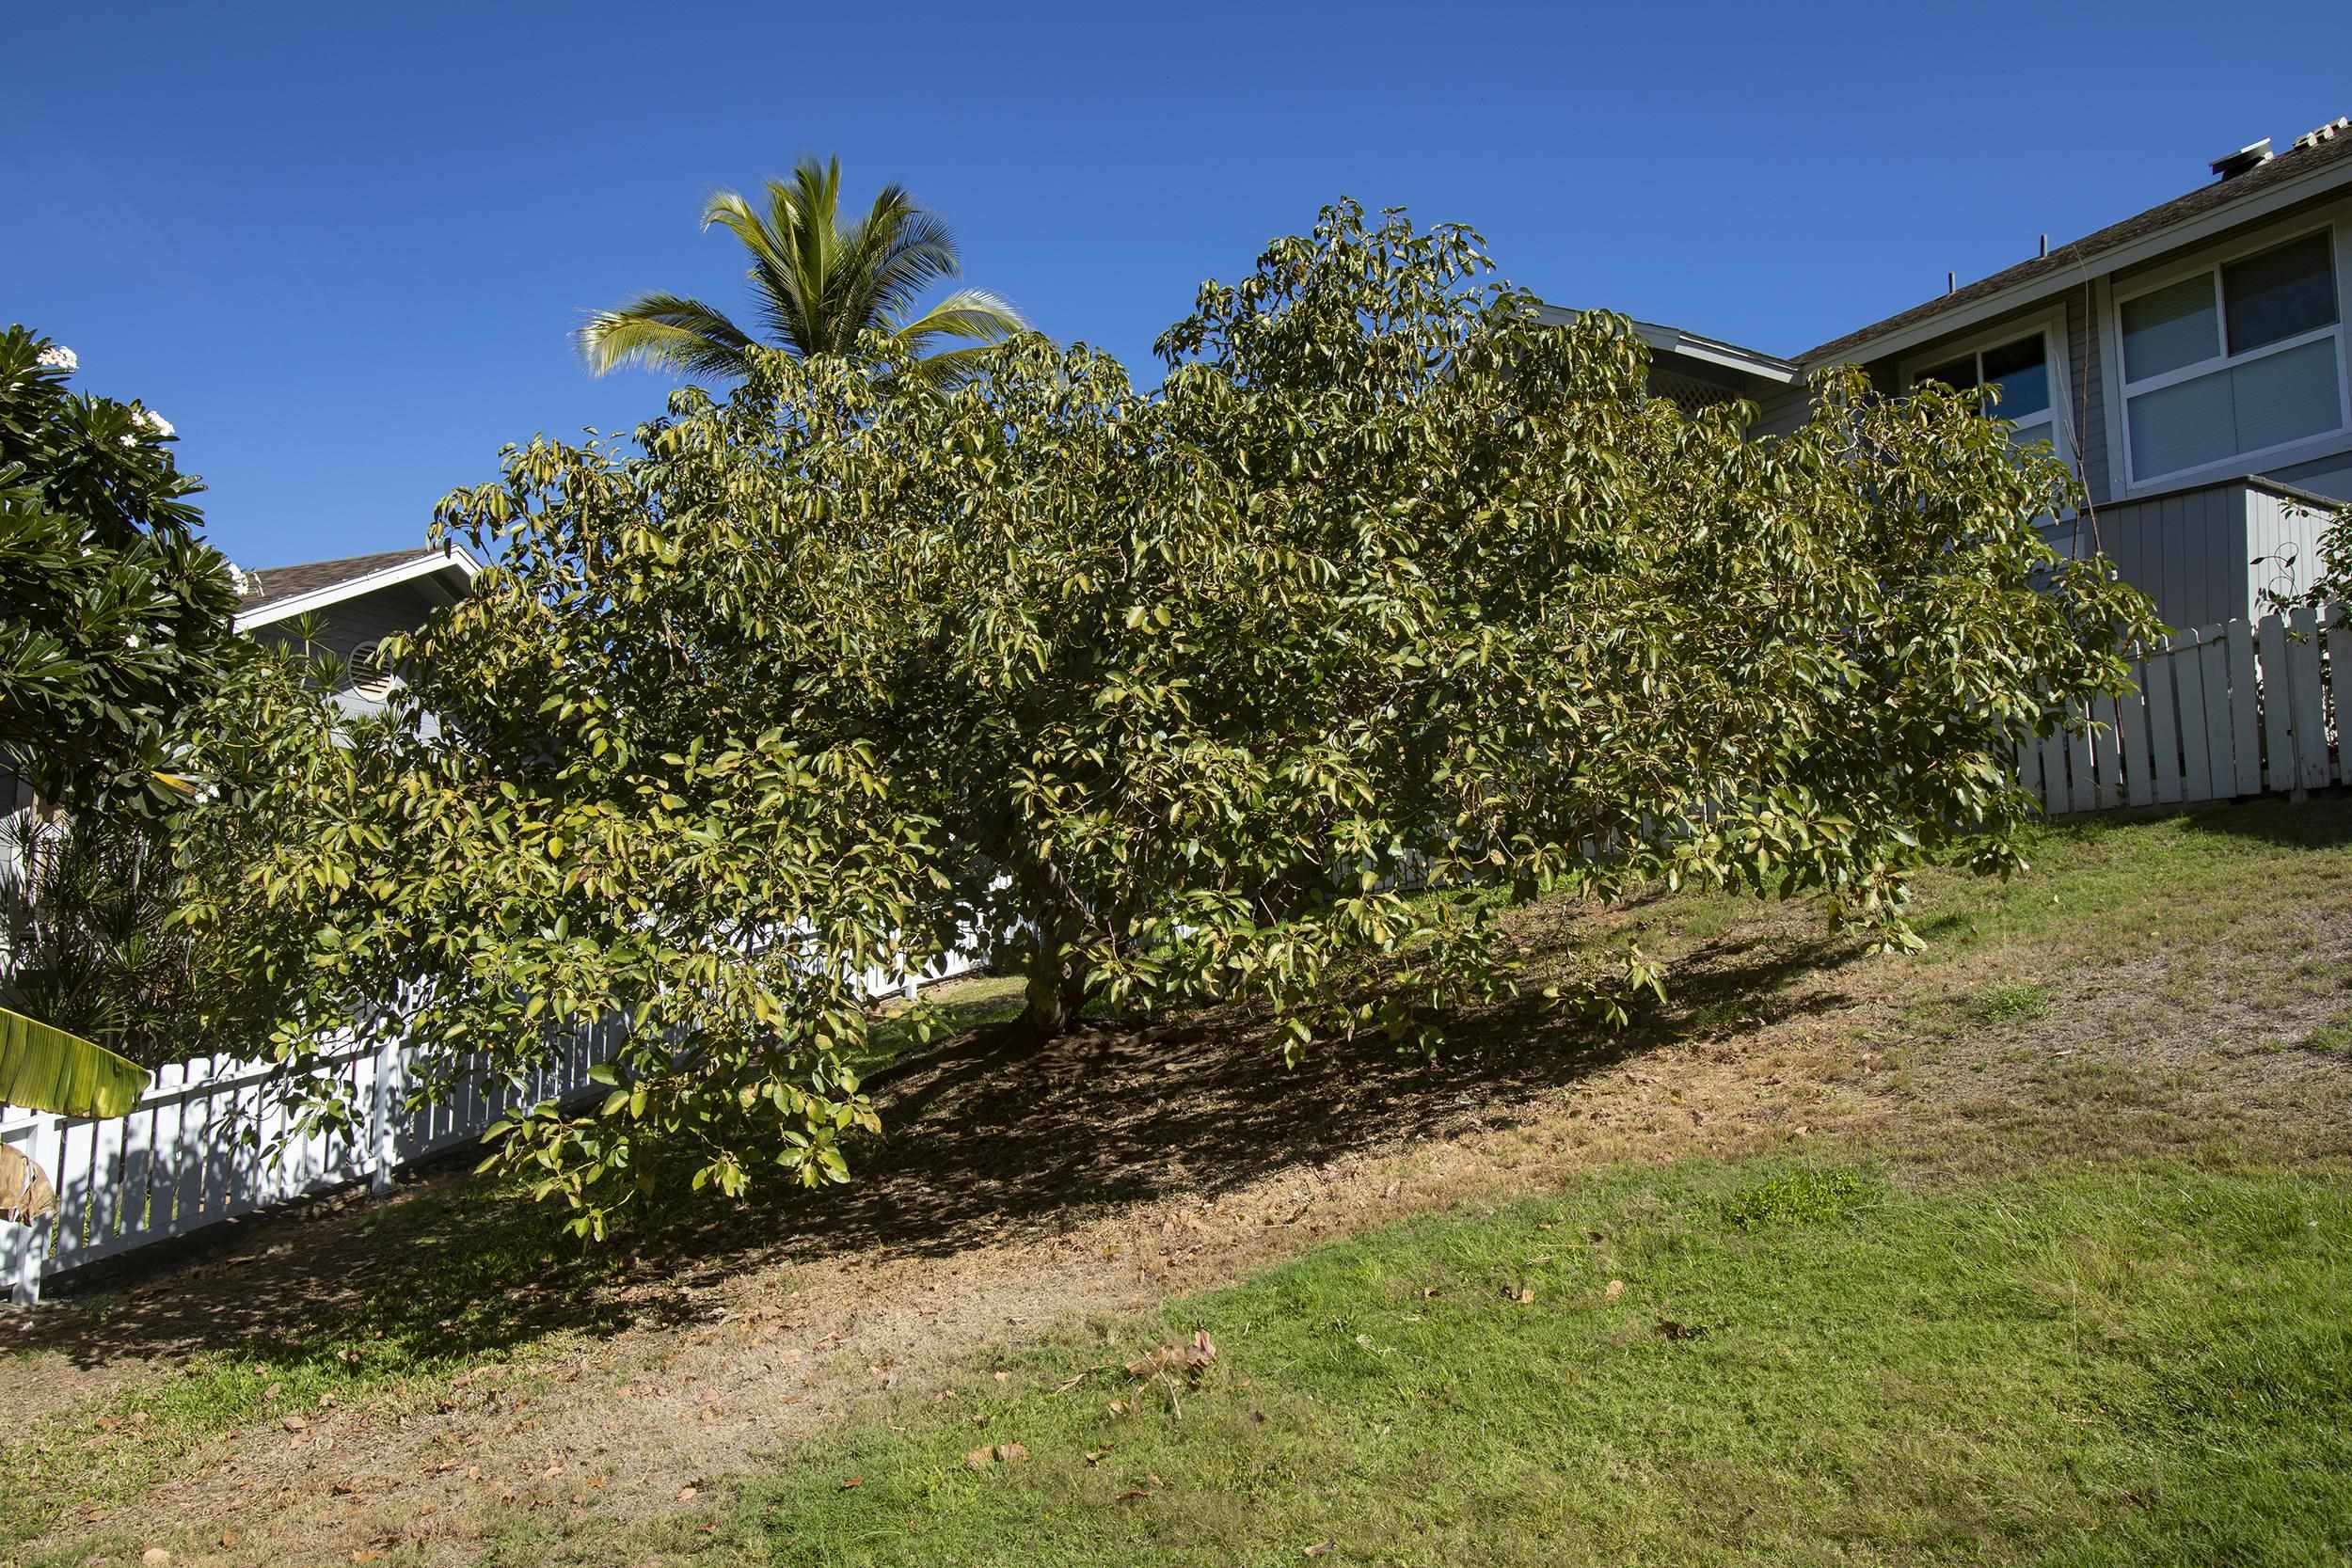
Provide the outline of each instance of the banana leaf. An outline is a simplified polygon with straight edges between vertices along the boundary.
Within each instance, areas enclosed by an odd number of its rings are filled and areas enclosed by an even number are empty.
[[[80,1117],[107,1117],[127,1114],[149,1085],[150,1072],[130,1060],[85,1039],[5,1008],[0,1008],[0,1103]]]

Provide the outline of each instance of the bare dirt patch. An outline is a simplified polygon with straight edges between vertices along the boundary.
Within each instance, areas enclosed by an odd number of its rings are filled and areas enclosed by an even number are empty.
[[[952,1399],[993,1348],[1148,1307],[1170,1293],[1232,1280],[1310,1245],[1427,1209],[1499,1203],[1602,1164],[1788,1150],[1882,1159],[1904,1180],[1940,1181],[2054,1159],[2149,1156],[2307,1161],[2352,1156],[2352,1063],[2295,1042],[2344,1004],[2326,976],[2352,970],[2352,895],[2322,911],[2282,967],[2268,925],[2125,961],[2086,962],[2064,942],[2004,942],[1931,964],[1870,955],[1794,908],[1753,908],[1688,948],[1674,1002],[1627,1036],[1605,1037],[1522,1003],[1477,1021],[1441,1064],[1341,1049],[1289,1069],[1246,1019],[1211,1016],[1141,1029],[1097,1028],[1018,1057],[987,1033],[953,1041],[895,1077],[886,1115],[894,1132],[847,1190],[703,1216],[594,1270],[566,1256],[499,1290],[449,1329],[469,1352],[464,1370],[243,1425],[175,1465],[171,1485],[58,1520],[38,1549],[83,1544],[107,1560],[159,1543],[192,1562],[468,1561],[521,1531],[561,1556],[565,1537],[678,1507],[888,1388]],[[28,1355],[9,1375],[60,1411],[269,1338],[326,1335],[419,1266],[385,1243],[460,1245],[484,1211],[453,1202],[470,1179],[444,1172],[385,1204],[348,1202],[278,1220],[120,1290],[50,1310],[12,1337]],[[2322,981],[2245,989],[2182,980],[2243,965]],[[2038,1015],[1987,1021],[1986,989],[2024,985],[2044,996]],[[393,1222],[438,1204],[447,1216],[406,1231]],[[1609,917],[1630,927],[1659,913],[1640,905]]]

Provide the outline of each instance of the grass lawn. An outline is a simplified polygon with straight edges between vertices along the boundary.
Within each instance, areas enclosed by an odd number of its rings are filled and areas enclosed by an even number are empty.
[[[1895,1189],[1866,1168],[1697,1163],[1595,1180],[1480,1218],[1428,1218],[1312,1253],[1236,1289],[1171,1303],[1161,1317],[1016,1355],[951,1399],[918,1400],[815,1443],[780,1477],[745,1485],[715,1531],[676,1521],[639,1544],[694,1562],[803,1564],[1383,1563],[2038,1562],[2124,1565],[2339,1562],[2352,1548],[2352,1183],[2339,1176],[2086,1167],[1923,1196]],[[1123,1364],[1199,1330],[1212,1337],[1217,1359],[1195,1386],[1129,1377]],[[1007,1464],[974,1449],[1016,1443],[1026,1456]]]
[[[949,1037],[921,1049],[902,1022],[877,1031],[888,1139],[861,1150],[850,1187],[677,1211],[592,1249],[559,1234],[562,1218],[454,1169],[233,1227],[0,1324],[12,1428],[0,1446],[0,1568],[131,1563],[162,1547],[181,1568],[357,1560],[409,1565],[1104,1562],[2323,1562],[2352,1555],[2352,1362],[2344,1334],[2352,1130],[2352,800],[2333,799],[2051,825],[2032,836],[2032,873],[2004,884],[1931,872],[1918,881],[1924,955],[1875,956],[1803,908],[1694,893],[1513,911],[1536,985],[1629,938],[1674,967],[1669,1001],[1606,1037],[1525,999],[1472,1015],[1436,1064],[1334,1047],[1286,1068],[1262,1020],[1230,1008],[1139,1027],[1102,1018],[1040,1054],[1008,1054],[977,1028],[1018,1009],[1017,982],[972,977],[938,993]],[[1200,1328],[1220,1353],[1177,1415],[1120,1369]],[[1026,1457],[969,1468],[966,1455],[1003,1443]]]

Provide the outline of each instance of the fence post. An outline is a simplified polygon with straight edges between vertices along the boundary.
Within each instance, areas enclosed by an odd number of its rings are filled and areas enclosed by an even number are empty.
[[[17,1306],[29,1307],[37,1305],[39,1293],[38,1274],[30,1272],[34,1252],[32,1243],[33,1229],[32,1226],[9,1222],[0,1222],[0,1234],[5,1234],[7,1243],[6,1262],[11,1299]]]
[[[9,1239],[8,1270],[11,1300],[20,1307],[32,1307],[40,1304],[42,1276],[57,1216],[55,1212],[28,1223],[8,1226]],[[62,1117],[44,1114],[35,1122],[27,1139],[20,1146],[24,1153],[50,1177],[61,1206],[64,1200],[64,1174],[60,1166]]]
[[[43,1219],[33,1224],[9,1224],[11,1299],[19,1307],[31,1307],[39,1305],[43,1259],[48,1237],[48,1221]]]
[[[381,1019],[373,1061],[370,1122],[372,1156],[372,1191],[380,1194],[392,1190],[397,1161],[397,1135],[395,1115],[398,1105],[398,1080],[401,1069],[400,1039],[396,1033],[383,1026]]]

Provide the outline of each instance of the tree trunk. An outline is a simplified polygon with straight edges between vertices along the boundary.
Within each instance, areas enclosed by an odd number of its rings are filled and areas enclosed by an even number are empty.
[[[1060,1037],[1073,1025],[1084,1005],[1089,968],[1075,952],[1082,931],[1073,926],[1043,926],[1025,955],[1025,1008],[1016,1027],[1034,1041],[1041,1042]]]

